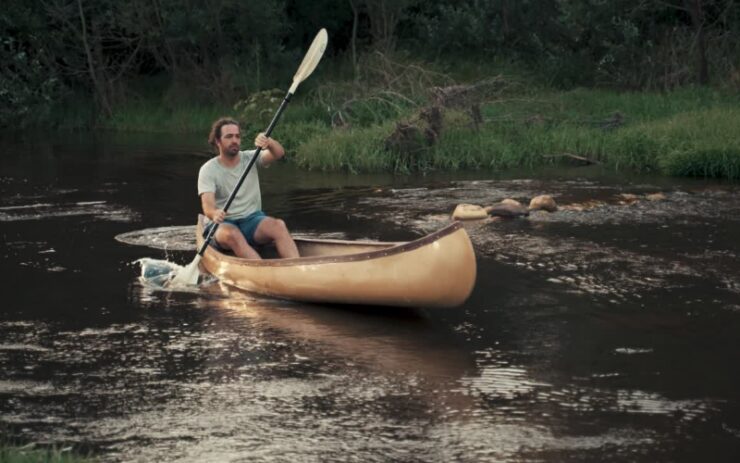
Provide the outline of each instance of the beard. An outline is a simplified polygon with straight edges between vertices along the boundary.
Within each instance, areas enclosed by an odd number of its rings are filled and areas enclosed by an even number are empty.
[[[233,158],[237,156],[239,152],[240,146],[237,144],[233,144],[225,149],[224,152],[225,155],[231,158]]]

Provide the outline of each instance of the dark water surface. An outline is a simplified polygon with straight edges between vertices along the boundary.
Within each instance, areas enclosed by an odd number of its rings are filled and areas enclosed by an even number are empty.
[[[463,307],[447,310],[325,307],[264,299],[215,283],[192,292],[165,292],[140,282],[134,261],[145,256],[187,264],[194,258],[192,228],[199,207],[194,186],[198,167],[209,156],[199,140],[165,135],[158,137],[70,135],[48,139],[4,139],[0,144],[0,244],[3,298],[0,310],[0,434],[17,442],[51,443],[96,453],[104,461],[740,461],[740,188],[702,181],[615,177],[578,169],[497,177],[487,173],[400,177],[305,173],[283,164],[260,172],[267,212],[284,218],[295,233],[346,239],[410,240],[442,227],[457,203],[489,204],[506,197],[524,200],[545,192],[572,208],[519,220],[467,223],[479,263],[475,293]],[[650,202],[644,195],[663,191],[666,199]],[[636,202],[619,196],[621,192],[639,195]]]

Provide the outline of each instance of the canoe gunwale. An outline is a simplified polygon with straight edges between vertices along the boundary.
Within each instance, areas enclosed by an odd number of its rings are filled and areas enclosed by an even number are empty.
[[[280,267],[352,262],[375,259],[403,253],[417,249],[430,244],[463,228],[463,223],[456,221],[451,224],[437,231],[414,240],[406,242],[368,242],[369,245],[392,245],[378,250],[332,256],[319,256],[279,259],[267,259],[257,260],[240,258],[226,254],[209,245],[205,253],[214,254],[216,259],[234,264],[258,267]],[[205,217],[201,214],[198,218],[196,233],[198,246],[200,246],[204,239],[202,235]],[[349,245],[355,244],[359,242],[336,240],[305,239],[300,241],[316,243],[341,244],[345,243]],[[359,244],[366,244],[361,242]]]

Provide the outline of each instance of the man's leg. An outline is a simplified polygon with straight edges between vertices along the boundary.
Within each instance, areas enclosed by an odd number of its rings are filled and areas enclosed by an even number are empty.
[[[295,258],[300,257],[297,247],[287,228],[283,220],[270,217],[265,217],[259,224],[256,229],[254,235],[254,241],[260,244],[266,244],[274,241],[279,255],[283,258]]]
[[[260,255],[251,247],[248,245],[247,241],[239,228],[229,223],[222,223],[216,231],[215,238],[219,245],[224,248],[231,250],[238,257],[252,259],[261,259]]]

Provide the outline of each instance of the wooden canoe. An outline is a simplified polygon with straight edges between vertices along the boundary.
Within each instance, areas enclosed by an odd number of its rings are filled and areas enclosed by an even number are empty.
[[[286,259],[268,258],[274,255],[274,249],[261,249],[262,260],[244,259],[222,252],[213,246],[208,247],[202,257],[201,264],[204,269],[226,283],[251,292],[278,298],[310,302],[417,307],[452,307],[460,305],[468,298],[474,286],[476,277],[476,260],[471,242],[461,223],[455,222],[441,230],[413,241],[405,242],[374,242],[295,238],[301,258]],[[204,216],[200,215],[196,229],[198,248],[203,244]]]

